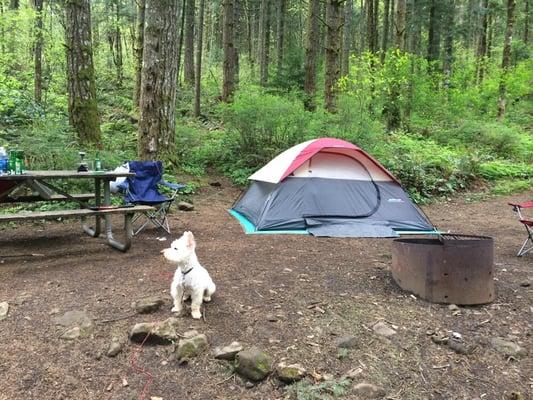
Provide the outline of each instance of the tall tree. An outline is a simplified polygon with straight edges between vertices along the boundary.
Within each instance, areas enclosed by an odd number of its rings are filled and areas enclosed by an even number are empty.
[[[398,81],[398,77],[394,77],[391,86],[390,95],[385,110],[387,117],[387,127],[388,131],[393,131],[397,129],[401,126],[401,112],[399,103],[400,91],[400,85]],[[395,49],[400,53],[404,53],[406,46],[406,0],[396,0],[396,15],[394,19],[395,45]]]
[[[177,72],[178,86],[180,83],[180,74],[182,62],[182,56],[184,39],[185,19],[185,14],[186,0],[182,0],[180,11],[180,15],[179,36],[179,40],[177,52],[177,57],[178,61]]]
[[[175,127],[175,109],[177,86],[177,64],[178,30],[179,0],[146,0],[143,60],[141,86],[140,109],[140,116],[138,128],[138,155],[143,160],[153,160],[159,158],[163,153],[171,151],[174,145]]]
[[[389,20],[390,4],[390,0],[384,0],[383,23],[383,30],[381,51],[381,63],[383,63],[385,58],[385,56],[387,49],[389,34]]]
[[[91,13],[89,0],[78,0],[65,2],[66,20],[66,44],[68,103],[69,123],[77,133],[81,143],[89,143],[100,144],[101,137],[99,119],[97,107],[95,78],[94,71],[91,32]]]
[[[529,41],[529,0],[525,0],[524,11],[524,21],[523,38],[524,44],[528,45]]]
[[[261,0],[260,13],[259,36],[259,53],[260,75],[260,83],[262,86],[266,86],[268,79],[269,59],[270,37],[270,0]]]
[[[341,75],[347,75],[349,72],[349,60],[351,48],[352,38],[352,32],[353,10],[353,0],[346,0],[344,8],[343,38],[342,52],[341,71]]]
[[[223,77],[222,100],[225,102],[230,102],[232,101],[235,88],[235,69],[234,26],[234,18],[235,14],[234,10],[235,4],[235,0],[224,0],[224,13],[223,36]]]
[[[137,0],[136,34],[134,48],[134,53],[135,63],[134,67],[135,71],[135,85],[134,100],[136,107],[139,107],[139,102],[141,90],[141,76],[143,53],[144,36],[145,14],[146,0]]]
[[[430,0],[430,12],[429,16],[428,37],[428,41],[427,60],[430,62],[434,62],[440,59],[440,38],[441,20],[440,22],[441,13],[440,0]]]
[[[9,9],[14,10],[15,10],[19,9],[20,5],[20,1],[18,0],[10,0],[9,5]]]
[[[489,0],[482,0],[481,23],[481,27],[479,35],[477,54],[476,68],[477,72],[477,80],[478,84],[482,84],[484,77],[487,52],[488,25],[489,7]]]
[[[285,20],[286,8],[287,0],[278,0],[277,15],[277,43],[276,41],[277,49],[277,73],[280,75],[283,64],[284,53],[285,29]]]
[[[404,52],[406,49],[406,0],[396,0],[396,17],[394,20],[395,46],[400,52]]]
[[[34,98],[37,103],[41,103],[42,99],[42,63],[43,41],[43,0],[34,0],[34,5],[36,14],[35,27],[35,36],[34,59]]]
[[[337,86],[340,75],[340,36],[342,25],[341,11],[342,11],[342,0],[327,0],[326,5],[326,29],[325,74],[325,107],[327,111],[332,112],[336,111]]]
[[[375,13],[378,12],[374,9],[375,3],[374,5],[374,0],[366,0],[365,4],[366,10],[366,39],[368,50],[372,53],[377,53],[377,34],[376,17]]]
[[[504,39],[504,44],[502,56],[502,69],[499,86],[498,113],[498,118],[500,121],[504,118],[506,110],[506,94],[507,88],[506,83],[508,72],[510,65],[510,60],[511,46],[514,22],[515,22],[515,16],[516,0],[507,0],[507,12],[506,27]]]
[[[446,0],[446,11],[444,19],[444,23],[446,28],[445,32],[444,45],[444,53],[443,70],[446,76],[445,87],[448,88],[450,79],[452,74],[452,69],[454,58],[454,45],[455,23],[455,0]]]
[[[186,85],[193,86],[195,81],[194,54],[194,45],[195,15],[195,0],[186,0],[185,17],[185,23],[184,42],[185,46],[184,59],[184,81]]]
[[[200,0],[199,10],[198,15],[198,22],[196,54],[196,62],[195,85],[195,91],[194,114],[195,117],[199,117],[201,112],[200,106],[201,92],[202,50],[203,52],[203,30],[204,20],[205,0]]]
[[[319,34],[319,24],[320,0],[309,0],[307,24],[307,33],[305,51],[305,78],[304,85],[305,97],[304,104],[306,109],[313,112],[316,108],[316,103],[315,99],[316,93],[317,61],[318,49],[316,45]]]
[[[122,42],[122,36],[120,26],[120,7],[119,0],[115,0],[111,7],[115,9],[114,17],[115,15],[115,21],[113,22],[111,30],[108,33],[108,39],[110,47],[110,52],[112,56],[116,72],[116,76],[117,86],[121,87],[123,79],[123,65]]]

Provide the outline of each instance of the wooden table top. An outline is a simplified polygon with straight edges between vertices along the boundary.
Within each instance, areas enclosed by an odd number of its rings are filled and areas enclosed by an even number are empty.
[[[111,180],[118,177],[123,177],[134,176],[135,174],[130,172],[98,171],[78,172],[74,170],[44,170],[40,171],[36,170],[31,170],[19,175],[0,175],[0,181],[17,181],[33,179],[74,179],[101,178],[105,179],[109,178]]]

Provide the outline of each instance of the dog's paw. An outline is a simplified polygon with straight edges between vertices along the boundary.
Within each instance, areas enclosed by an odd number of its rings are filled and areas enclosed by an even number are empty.
[[[210,296],[204,296],[203,299],[204,302],[210,302],[212,300]]]
[[[171,310],[172,313],[181,314],[182,310],[182,309],[183,308],[174,306]]]
[[[191,314],[193,319],[201,319],[202,315],[200,311],[196,310],[193,310]]]

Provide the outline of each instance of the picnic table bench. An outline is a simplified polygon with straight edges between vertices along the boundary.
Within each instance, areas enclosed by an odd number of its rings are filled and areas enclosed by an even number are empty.
[[[145,212],[155,210],[150,206],[145,205],[125,206],[111,206],[110,183],[118,177],[126,177],[134,174],[126,172],[109,172],[93,171],[87,172],[65,171],[29,171],[21,175],[0,175],[0,203],[9,203],[47,201],[68,201],[78,203],[79,208],[50,211],[25,211],[14,213],[0,214],[0,223],[4,222],[38,220],[46,220],[64,218],[81,218],[83,230],[92,237],[98,237],[102,231],[101,226],[101,219],[105,220],[105,234],[107,242],[112,247],[121,251],[127,251],[131,246],[131,241],[133,234],[131,223],[134,214],[138,212]],[[94,179],[95,193],[71,194],[66,190],[58,187],[49,181],[57,179]],[[121,242],[114,237],[110,216],[116,214],[124,214],[124,238]],[[22,185],[30,188],[37,194],[17,196],[13,196],[13,192]],[[90,227],[85,220],[89,217],[95,217],[94,227]],[[88,201],[94,199],[94,205],[90,205]]]

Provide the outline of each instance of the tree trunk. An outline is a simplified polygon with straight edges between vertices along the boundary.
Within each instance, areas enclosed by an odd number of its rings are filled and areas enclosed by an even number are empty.
[[[10,0],[9,7],[10,10],[15,10],[19,9],[20,5],[20,4],[19,0]]]
[[[488,27],[487,48],[487,58],[490,60],[492,57],[492,53],[493,33],[494,29],[493,24],[493,15],[491,12],[488,17]]]
[[[394,23],[395,31],[395,48],[403,52],[406,50],[406,0],[396,0],[396,17]]]
[[[307,23],[307,35],[305,57],[305,79],[304,84],[305,98],[304,102],[305,108],[309,111],[314,111],[316,107],[315,97],[316,93],[317,63],[317,59],[318,49],[316,45],[319,33],[319,26],[320,0],[309,0],[308,16]]]
[[[372,53],[376,53],[376,45],[374,41],[375,37],[374,32],[376,28],[374,24],[375,23],[374,12],[374,0],[366,0],[366,33],[367,31],[366,37],[366,41],[368,46],[368,50]]]
[[[261,0],[260,14],[259,37],[259,52],[260,74],[260,86],[266,86],[268,79],[269,54],[270,40],[270,15],[269,17],[270,0]]]
[[[204,11],[205,9],[205,0],[200,0],[198,20],[197,38],[196,57],[195,90],[194,115],[195,117],[199,117],[201,112],[200,106],[201,90],[201,74],[202,62],[203,40]]]
[[[440,56],[440,15],[440,0],[431,0],[430,5],[430,11],[428,33],[428,44],[427,59],[429,63],[439,60]]]
[[[278,0],[277,26],[277,75],[281,74],[281,72],[283,65],[284,50],[285,30],[285,22],[286,4],[286,0]]]
[[[336,112],[336,108],[337,86],[340,75],[340,35],[342,26],[341,22],[342,0],[327,0],[326,17],[326,42],[325,65],[325,106],[326,110],[332,113]]]
[[[42,103],[42,63],[43,37],[43,0],[34,0],[35,12],[36,12],[35,29],[34,67],[34,96],[36,103]]]
[[[178,30],[179,0],[146,0],[143,61],[140,106],[140,115],[138,135],[138,154],[141,160],[155,160],[166,154],[171,153],[174,147],[175,127],[175,109],[177,86],[177,64]]]
[[[411,26],[411,34],[409,40],[409,52],[418,56],[420,56],[420,47],[421,35],[422,23],[420,15],[422,10],[421,0],[411,0],[411,13],[412,17]]]
[[[381,63],[383,64],[385,57],[387,49],[389,34],[389,18],[390,4],[390,0],[384,0],[384,5],[383,18],[384,16],[383,25],[383,30],[381,54]]]
[[[529,41],[529,0],[525,0],[524,19],[524,25],[523,40],[525,45],[527,46]]]
[[[123,78],[123,62],[122,41],[122,37],[120,27],[120,5],[118,0],[115,1],[116,10],[116,14],[114,38],[114,44],[113,59],[116,70],[116,78],[118,87],[122,86]]]
[[[349,74],[349,60],[351,48],[352,30],[353,6],[353,0],[347,0],[345,4],[344,14],[343,35],[342,57],[341,68],[341,75],[345,76]]]
[[[91,33],[90,0],[67,1],[65,8],[66,12],[66,44],[67,66],[68,104],[69,123],[77,133],[81,143],[92,143],[100,146],[101,136],[97,106]]]
[[[389,132],[396,130],[401,126],[401,112],[399,103],[400,91],[400,86],[398,81],[398,77],[392,77],[394,78],[391,84],[391,90],[388,103],[385,108],[385,111],[387,115],[387,128]],[[394,19],[395,47],[399,52],[405,52],[406,32],[406,0],[396,0],[396,15]]]
[[[184,62],[184,81],[186,85],[193,86],[195,81],[194,54],[194,39],[195,21],[194,23],[195,15],[195,0],[186,0],[185,19],[185,35],[184,39],[185,43]]]
[[[483,82],[485,71],[487,48],[488,17],[489,13],[489,0],[482,0],[482,9],[481,26],[478,45],[476,65],[477,73],[477,81],[479,85]]]
[[[513,31],[513,27],[515,20],[515,14],[516,0],[507,0],[507,18],[502,59],[502,71],[499,86],[498,115],[498,118],[501,122],[504,118],[506,109],[506,83],[508,71],[510,63],[511,44]]]
[[[139,102],[141,90],[141,76],[143,53],[144,32],[146,0],[137,0],[137,14],[136,29],[137,29],[134,48],[135,62],[135,84],[134,101],[137,108],[139,107]]]
[[[443,69],[445,76],[445,88],[448,89],[451,77],[454,58],[454,50],[453,43],[454,45],[455,22],[455,0],[446,0],[446,14],[444,19],[444,23],[446,28],[445,32],[444,47],[444,56]]]
[[[234,17],[233,40],[234,66],[234,75],[235,89],[237,89],[239,84],[240,69],[239,54],[239,48],[240,38],[242,38],[242,32],[239,32],[241,14],[242,10],[241,0],[234,0]]]
[[[227,102],[232,102],[235,88],[235,81],[234,83],[235,71],[234,24],[235,11],[234,13],[234,0],[224,0],[223,6],[224,10],[223,41],[223,78],[222,101]]]
[[[245,6],[247,29],[247,42],[246,40],[247,45],[248,59],[250,70],[251,76],[254,77],[255,73],[254,71],[255,69],[254,43],[253,30],[254,22],[253,24],[254,19],[252,7],[250,0],[246,0]]]
[[[180,12],[180,19],[179,38],[179,42],[177,52],[177,60],[178,64],[177,69],[177,86],[181,85],[180,84],[180,75],[182,62],[182,57],[184,38],[185,20],[185,16],[186,0],[182,0]]]

